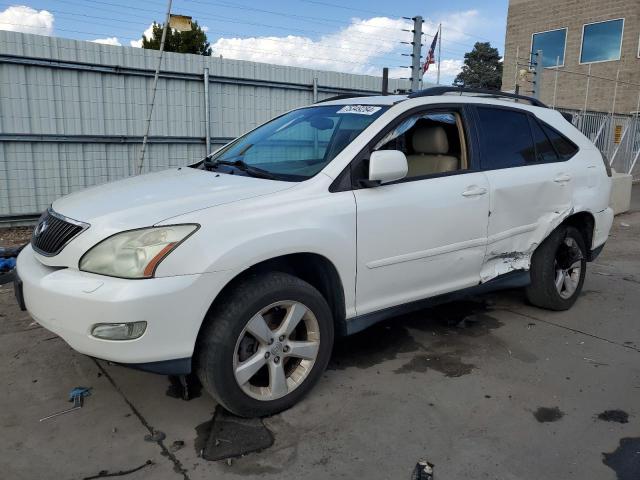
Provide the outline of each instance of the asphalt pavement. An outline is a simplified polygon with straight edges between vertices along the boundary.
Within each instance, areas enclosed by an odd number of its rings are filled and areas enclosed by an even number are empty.
[[[416,462],[422,458],[434,464],[434,479],[559,479],[638,480],[640,474],[640,198],[634,187],[634,212],[616,217],[612,235],[602,255],[589,266],[582,296],[569,312],[549,312],[527,305],[520,291],[501,292],[395,318],[337,343],[329,369],[312,393],[293,409],[263,420],[274,442],[264,450],[228,460],[207,461],[207,450],[231,441],[217,428],[216,403],[192,381],[189,385],[190,400],[185,401],[177,379],[135,371],[92,359],[74,352],[60,338],[40,327],[16,307],[11,286],[0,286],[0,373],[4,386],[0,401],[0,477],[8,479],[87,479],[120,476],[127,479],[317,479],[336,478],[409,479]],[[72,406],[66,399],[70,390],[78,385],[93,388],[80,409],[40,423],[41,417]]]

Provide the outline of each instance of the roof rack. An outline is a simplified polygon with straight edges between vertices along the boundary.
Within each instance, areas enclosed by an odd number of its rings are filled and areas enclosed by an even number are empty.
[[[408,94],[408,98],[415,98],[427,96],[438,96],[447,93],[457,93],[461,95],[466,94],[477,94],[481,96],[499,98],[509,98],[517,100],[523,100],[528,102],[532,105],[545,108],[548,108],[547,105],[535,98],[518,94],[503,92],[496,90],[469,88],[450,86],[435,86]]]
[[[362,97],[369,97],[373,95],[371,94],[340,94],[335,96],[334,96],[324,99],[316,101],[315,103],[322,103],[337,100]]]

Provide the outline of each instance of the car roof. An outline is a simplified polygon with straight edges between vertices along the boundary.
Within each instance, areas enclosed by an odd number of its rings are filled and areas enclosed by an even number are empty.
[[[447,86],[436,86],[405,94],[381,95],[368,96],[362,95],[341,95],[316,102],[331,105],[378,105],[391,106],[410,99],[423,99],[425,103],[437,103],[451,101],[450,96],[456,96],[456,102],[477,103],[518,106],[529,105],[544,108],[549,108],[537,99],[532,97],[512,93],[493,90]]]
[[[333,100],[329,99],[319,102],[323,105],[387,105],[389,106],[408,99],[408,95],[380,95],[376,96],[357,96],[346,98],[341,98]]]

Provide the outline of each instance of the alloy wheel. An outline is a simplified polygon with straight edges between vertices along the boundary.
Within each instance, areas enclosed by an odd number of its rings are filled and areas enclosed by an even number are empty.
[[[577,289],[580,281],[582,267],[583,255],[577,242],[572,237],[566,237],[559,247],[556,253],[555,264],[555,286],[557,291],[561,298],[567,299],[573,296]]]
[[[280,301],[269,305],[258,312],[249,320],[237,340],[234,352],[233,369],[236,382],[243,392],[253,398],[264,401],[269,401],[284,397],[302,384],[312,370],[318,354],[320,343],[320,332],[318,322],[312,311],[302,303],[294,301]]]

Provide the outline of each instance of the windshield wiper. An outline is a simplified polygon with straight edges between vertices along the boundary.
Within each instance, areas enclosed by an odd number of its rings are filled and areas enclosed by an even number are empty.
[[[247,163],[240,159],[232,161],[226,160],[218,160],[212,161],[209,159],[205,159],[205,165],[214,168],[218,165],[228,165],[236,168],[250,175],[255,177],[275,180],[277,177],[269,172],[265,170],[255,167],[248,165]]]

